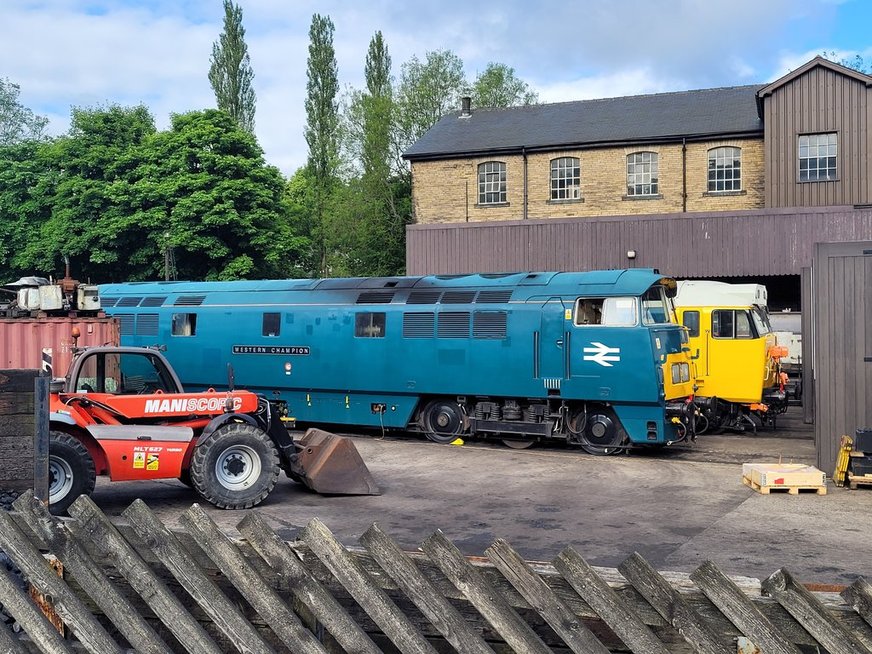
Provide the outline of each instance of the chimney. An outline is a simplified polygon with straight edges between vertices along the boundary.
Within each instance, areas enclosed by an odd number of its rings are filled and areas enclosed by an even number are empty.
[[[467,116],[471,115],[471,96],[465,96],[461,98],[461,116]]]

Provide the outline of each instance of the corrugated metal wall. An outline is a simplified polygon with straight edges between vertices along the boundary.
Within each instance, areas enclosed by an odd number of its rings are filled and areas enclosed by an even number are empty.
[[[696,277],[799,275],[801,267],[811,265],[814,244],[818,242],[872,239],[872,208],[858,209],[842,206],[804,209],[773,209],[735,212],[662,214],[658,215],[414,225],[407,227],[407,271],[410,275],[485,272],[599,269],[637,267],[655,267],[670,275]],[[627,250],[636,250],[636,259],[627,259]]]
[[[819,206],[843,204],[872,204],[872,172],[870,168],[872,147],[872,89],[855,79],[823,67],[816,67],[776,90],[764,102],[766,181],[766,207]],[[838,181],[798,183],[798,136],[802,134],[836,132],[838,136]]]
[[[812,301],[815,307],[814,316],[815,432],[818,466],[829,474],[833,472],[841,435],[854,435],[856,428],[872,426],[872,290],[872,241],[856,243],[818,243],[815,248],[812,285]]]
[[[78,327],[81,335],[77,342],[79,347],[113,344],[119,344],[118,320],[111,318],[43,318],[41,319],[0,319],[0,368],[42,368],[42,348],[53,348],[53,376],[60,377],[65,375],[72,359],[73,340],[71,334],[73,328]]]

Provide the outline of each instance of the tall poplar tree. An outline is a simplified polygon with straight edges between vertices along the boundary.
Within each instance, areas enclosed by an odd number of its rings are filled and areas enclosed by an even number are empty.
[[[320,274],[326,276],[328,272],[327,259],[327,231],[325,226],[326,206],[336,179],[338,160],[339,137],[338,133],[339,119],[337,95],[338,91],[338,70],[333,43],[334,26],[329,16],[314,14],[310,28],[310,40],[307,64],[307,96],[305,102],[306,118],[305,136],[309,149],[307,166],[315,188],[315,205],[311,235],[320,263]]]
[[[230,114],[243,129],[253,134],[255,122],[255,94],[252,84],[254,76],[245,39],[245,32],[242,22],[242,8],[229,0],[224,0],[224,30],[214,44],[210,62],[209,81],[215,93],[218,108]]]

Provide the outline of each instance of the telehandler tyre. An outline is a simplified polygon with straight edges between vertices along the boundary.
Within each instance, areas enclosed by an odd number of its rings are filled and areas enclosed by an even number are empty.
[[[270,437],[260,429],[246,423],[229,423],[195,446],[190,467],[190,477],[193,487],[204,499],[217,507],[227,509],[245,509],[258,505],[270,494],[277,482],[280,471],[278,452]]]
[[[95,486],[96,474],[94,461],[85,446],[76,438],[64,432],[51,430],[49,449],[49,504],[50,512],[55,515],[64,515],[71,504],[81,495],[90,495]]]

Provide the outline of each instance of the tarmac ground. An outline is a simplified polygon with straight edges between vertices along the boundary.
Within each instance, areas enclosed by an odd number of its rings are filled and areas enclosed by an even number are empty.
[[[615,566],[636,550],[660,570],[690,571],[709,558],[729,574],[764,578],[784,566],[806,583],[847,584],[861,575],[872,579],[872,558],[868,551],[872,538],[872,488],[852,491],[829,484],[827,495],[774,493],[764,496],[741,484],[741,463],[749,462],[815,463],[813,426],[802,424],[800,408],[792,407],[774,433],[701,435],[695,444],[653,452],[596,458],[579,450],[550,446],[516,451],[498,443],[472,442],[462,446],[436,445],[410,433],[354,437],[354,442],[382,490],[381,496],[322,497],[285,478],[257,510],[284,539],[291,539],[314,517],[320,518],[347,545],[356,545],[358,537],[375,521],[405,549],[414,551],[435,529],[440,529],[468,555],[480,555],[497,538],[504,538],[529,560],[549,560],[571,544],[593,565]],[[168,526],[177,526],[178,516],[198,499],[192,490],[175,481],[115,482],[100,480],[92,498],[108,515],[119,515],[137,496],[143,499]],[[224,511],[203,505],[220,526],[231,535],[246,511]]]

